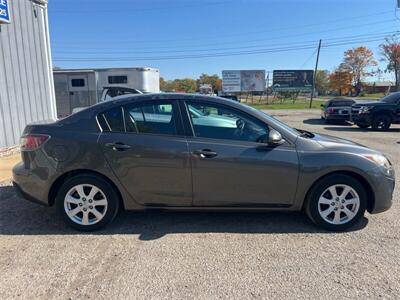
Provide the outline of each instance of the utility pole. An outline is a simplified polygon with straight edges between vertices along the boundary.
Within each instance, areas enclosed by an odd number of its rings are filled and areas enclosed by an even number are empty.
[[[310,103],[309,108],[313,107],[312,106],[312,103],[314,95],[315,86],[317,73],[319,59],[321,44],[322,40],[320,38],[318,46],[316,62],[315,67],[313,79],[312,92],[311,90]]]

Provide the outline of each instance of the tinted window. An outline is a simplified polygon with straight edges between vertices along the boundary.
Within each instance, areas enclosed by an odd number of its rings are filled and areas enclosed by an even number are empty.
[[[223,106],[211,104],[204,104],[187,102],[187,108],[191,121],[195,136],[200,137],[218,139],[238,140],[245,141],[256,142],[268,135],[268,126],[257,120],[247,115],[233,109]]]
[[[123,76],[108,76],[108,83],[111,84],[127,84],[128,82],[127,76],[125,75],[121,75]]]
[[[111,109],[99,115],[98,114],[98,119],[99,123],[103,130],[103,131],[124,132],[125,130],[123,120],[122,111],[121,107],[117,107],[112,109]]]
[[[84,87],[85,85],[85,80],[83,79],[71,79],[71,86],[74,87]]]
[[[176,135],[177,133],[173,104],[167,101],[168,102],[154,104],[130,105],[125,108],[125,116],[126,128],[128,132],[144,133],[159,134]]]
[[[400,93],[394,93],[389,95],[388,95],[381,99],[382,102],[389,103],[397,103],[399,101],[400,97]]]

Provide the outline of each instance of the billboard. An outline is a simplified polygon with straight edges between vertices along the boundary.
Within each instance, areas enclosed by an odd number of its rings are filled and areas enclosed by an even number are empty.
[[[273,70],[273,90],[278,91],[312,91],[314,71],[313,70]]]
[[[265,90],[265,70],[222,70],[222,89],[223,93],[244,92],[250,92],[254,91],[261,92]]]
[[[0,0],[0,24],[3,23],[10,23],[10,19],[9,4],[9,0]]]

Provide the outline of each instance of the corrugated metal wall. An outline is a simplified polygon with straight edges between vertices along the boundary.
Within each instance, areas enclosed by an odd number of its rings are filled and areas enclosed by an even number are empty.
[[[56,118],[56,108],[52,70],[50,46],[48,30],[47,8],[28,0],[11,0],[10,5],[11,24],[2,24],[0,35],[0,148],[19,144],[19,138],[26,124],[36,121]]]

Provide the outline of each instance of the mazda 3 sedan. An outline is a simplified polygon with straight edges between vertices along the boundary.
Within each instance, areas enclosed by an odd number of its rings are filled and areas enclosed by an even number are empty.
[[[131,210],[160,209],[191,210],[271,210],[304,211],[314,223],[328,230],[344,230],[353,225],[363,216],[366,210],[370,213],[378,213],[390,209],[395,182],[393,167],[387,158],[378,152],[346,140],[292,128],[264,113],[243,104],[222,98],[185,94],[149,94],[121,96],[109,101],[98,104],[56,122],[27,125],[21,139],[22,162],[13,168],[14,186],[27,199],[49,206],[55,205],[57,210],[67,223],[77,229],[87,231],[98,229],[112,221],[120,209]]]

